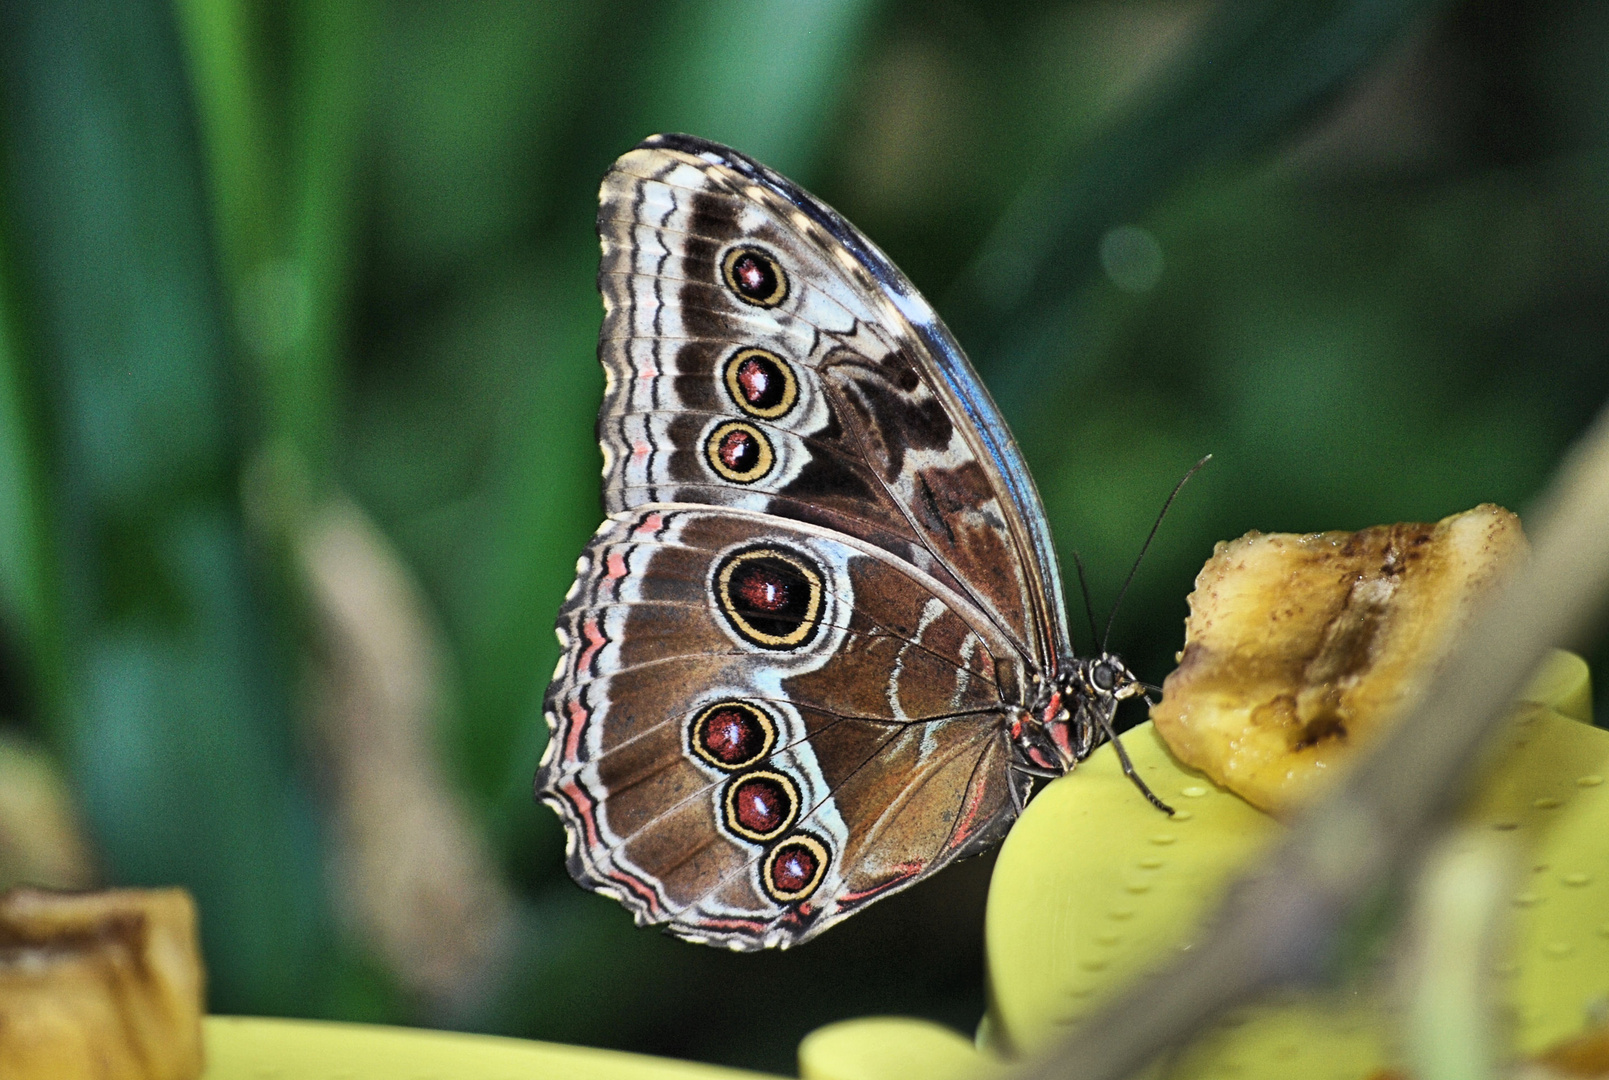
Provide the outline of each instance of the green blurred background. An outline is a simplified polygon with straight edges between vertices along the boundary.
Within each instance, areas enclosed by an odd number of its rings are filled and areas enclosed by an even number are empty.
[[[876,1012],[923,1014],[968,1030],[983,1010],[980,922],[990,859],[964,864],[788,954],[733,957],[632,928],[623,910],[568,881],[557,822],[529,796],[545,734],[538,703],[558,650],[550,627],[579,550],[598,521],[595,187],[610,160],[653,131],[682,130],[736,145],[820,194],[884,247],[948,318],[1024,444],[1066,563],[1080,550],[1104,613],[1170,485],[1204,452],[1217,455],[1172,511],[1117,620],[1113,645],[1155,682],[1171,668],[1193,575],[1215,542],[1251,529],[1306,531],[1435,518],[1490,500],[1523,511],[1609,389],[1609,9],[1593,0],[1098,0],[883,0],[530,2],[474,0],[3,0],[0,30],[0,882],[186,884],[201,902],[213,1010],[430,1024],[621,1047],[789,1071],[797,1038],[827,1020]]]

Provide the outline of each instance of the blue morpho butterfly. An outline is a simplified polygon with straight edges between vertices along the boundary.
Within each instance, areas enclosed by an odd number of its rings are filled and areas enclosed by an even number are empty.
[[[1007,427],[952,335],[889,258],[832,209],[740,152],[686,135],[658,135],[617,159],[601,184],[599,220],[604,317],[598,353],[608,379],[599,421],[607,518],[583,553],[556,628],[564,650],[544,703],[552,736],[537,777],[537,793],[565,822],[571,875],[680,937],[744,950],[800,943],[868,904],[999,841],[1024,806],[1034,778],[1064,775],[1111,734],[1114,709],[1144,688],[1116,656],[1075,657],[1056,556],[1036,488]]]

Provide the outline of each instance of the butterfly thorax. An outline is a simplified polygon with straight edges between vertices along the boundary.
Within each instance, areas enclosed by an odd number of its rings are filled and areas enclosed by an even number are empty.
[[[1018,769],[1042,776],[1059,776],[1068,772],[1104,741],[1117,707],[1123,700],[1143,694],[1143,686],[1119,657],[1106,653],[1091,659],[1064,657],[1055,680],[1046,680],[1035,702],[1014,721],[1011,731]]]

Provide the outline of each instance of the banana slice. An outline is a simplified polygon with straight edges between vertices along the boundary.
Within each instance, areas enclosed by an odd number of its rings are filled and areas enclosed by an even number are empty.
[[[1481,595],[1524,557],[1529,548],[1516,515],[1495,505],[1485,504],[1435,523],[1378,526],[1352,533],[1249,534],[1218,546],[1196,579],[1179,667],[1165,679],[1163,701],[1150,712],[1156,728],[1177,757],[1257,806],[1278,814],[1302,802],[1332,778],[1426,682]]]

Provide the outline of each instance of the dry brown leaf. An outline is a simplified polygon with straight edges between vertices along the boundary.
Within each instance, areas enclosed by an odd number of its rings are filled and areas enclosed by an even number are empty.
[[[439,763],[435,729],[445,675],[444,647],[421,590],[383,535],[355,504],[336,499],[310,520],[300,535],[299,552],[323,630],[324,659],[319,683],[318,732],[334,801],[334,877],[339,908],[434,1020],[450,1019],[474,1005],[517,932],[514,900],[484,836]]]
[[[196,1080],[203,1066],[201,1023],[204,993],[193,900],[181,889],[63,893],[19,887],[0,896],[0,1078],[22,1080]]]

